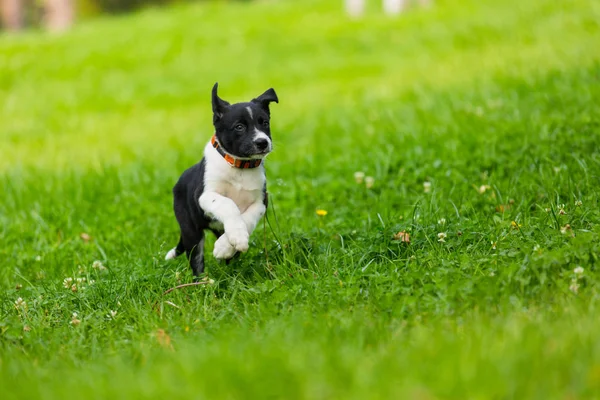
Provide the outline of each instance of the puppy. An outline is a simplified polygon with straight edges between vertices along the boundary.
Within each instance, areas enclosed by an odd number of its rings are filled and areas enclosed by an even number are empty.
[[[204,230],[211,230],[217,237],[213,251],[214,258],[229,260],[239,252],[247,252],[249,237],[266,211],[267,203],[266,180],[264,166],[264,158],[273,150],[270,127],[270,103],[279,101],[272,87],[256,98],[246,103],[230,104],[217,95],[218,83],[212,88],[213,124],[216,132],[204,149],[204,156],[200,162],[186,170],[173,188],[175,215],[180,227],[180,239],[178,245],[167,253],[165,259],[172,259],[185,252],[195,277],[204,272]]]

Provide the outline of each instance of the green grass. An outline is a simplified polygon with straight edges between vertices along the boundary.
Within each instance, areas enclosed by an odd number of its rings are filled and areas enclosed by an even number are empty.
[[[132,16],[88,21],[61,36],[36,33],[0,37],[0,390],[1,398],[296,398],[301,399],[432,398],[598,398],[600,391],[599,289],[600,225],[600,8],[595,1],[446,1],[427,9],[414,9],[396,19],[385,18],[374,9],[361,21],[346,20],[336,2],[267,2],[187,5],[167,10],[148,10]],[[163,262],[164,253],[177,241],[177,226],[171,210],[171,187],[184,169],[198,160],[211,133],[210,88],[218,80],[222,98],[242,102],[274,86],[282,103],[272,106],[275,149],[267,164],[271,205],[267,222],[252,235],[250,251],[228,267],[207,256],[207,275],[215,284],[162,293],[193,278],[184,258]],[[67,277],[96,281],[76,293],[62,286]],[[357,170],[375,178],[371,189],[353,179]],[[410,232],[411,244],[392,240],[399,231]],[[99,259],[107,271],[91,267]],[[316,216],[317,208],[329,211],[325,217]],[[27,306],[14,307],[20,297]],[[75,312],[80,324],[71,324]]]

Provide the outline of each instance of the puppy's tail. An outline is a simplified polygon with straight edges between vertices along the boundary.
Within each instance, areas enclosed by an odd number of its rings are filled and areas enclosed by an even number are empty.
[[[185,251],[181,238],[180,238],[179,242],[176,247],[168,251],[168,252],[165,257],[165,260],[168,260],[173,259],[177,257]]]

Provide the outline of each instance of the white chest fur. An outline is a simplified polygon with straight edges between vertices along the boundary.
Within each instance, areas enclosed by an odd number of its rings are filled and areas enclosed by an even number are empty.
[[[206,146],[204,151],[205,161],[204,192],[211,191],[231,199],[237,206],[242,214],[252,204],[262,200],[265,181],[266,180],[263,165],[252,169],[243,169],[230,166],[224,158],[215,150],[210,142]]]

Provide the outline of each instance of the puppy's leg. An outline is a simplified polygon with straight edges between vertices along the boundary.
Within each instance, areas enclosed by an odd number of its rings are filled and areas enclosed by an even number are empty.
[[[204,192],[199,199],[199,203],[204,212],[223,223],[225,234],[233,247],[238,251],[244,252],[248,250],[248,242],[249,236],[246,225],[236,204],[230,199],[214,192]]]
[[[212,228],[211,230],[217,239],[215,243],[215,247],[213,251],[213,256],[218,259],[225,259],[227,265],[233,259],[235,255],[239,255],[240,253],[236,251],[229,241],[226,235],[224,235],[224,231],[217,230]],[[220,242],[218,239],[221,239]]]
[[[196,278],[204,272],[204,235],[201,231],[199,234],[182,237],[183,241],[186,251],[186,255],[189,261],[193,274]]]
[[[260,219],[264,214],[266,210],[265,206],[262,202],[258,202],[251,205],[241,216],[242,220],[243,220],[249,236],[254,231]],[[226,234],[218,235],[217,233],[218,238],[214,245],[213,254],[216,259],[230,259],[235,255],[236,251],[235,247],[230,242]]]
[[[188,210],[186,198],[187,194],[186,189],[177,184],[173,190],[174,196],[174,210],[176,218],[180,226],[180,241],[176,248],[172,250],[167,254],[167,259],[171,255],[176,256],[184,251],[187,257],[193,273],[196,277],[204,271],[204,233],[202,229],[198,230],[198,227],[194,224],[193,219]]]
[[[246,226],[249,236],[253,232],[261,218],[263,217],[266,211],[266,206],[262,201],[260,202],[256,202],[249,206],[241,216]]]
[[[236,250],[230,242],[226,234],[222,234],[217,240],[214,245],[213,254],[215,258],[220,259],[228,259],[232,258],[235,254]]]

